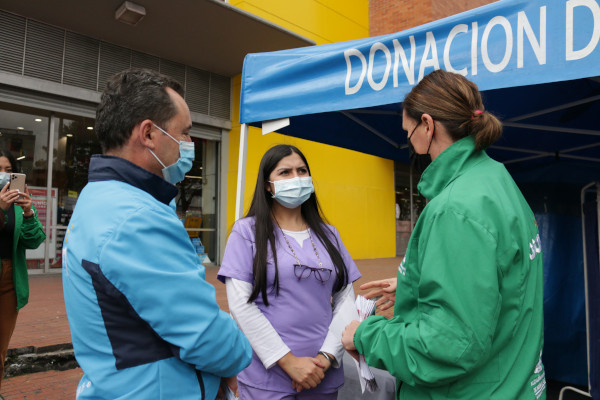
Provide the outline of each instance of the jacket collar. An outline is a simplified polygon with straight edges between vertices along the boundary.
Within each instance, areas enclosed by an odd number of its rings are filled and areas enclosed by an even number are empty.
[[[490,157],[483,151],[475,150],[475,145],[474,136],[470,135],[453,143],[438,156],[423,173],[419,182],[418,187],[419,192],[426,198],[431,200],[436,196],[453,181],[474,166]]]
[[[178,191],[177,187],[169,183],[159,176],[123,158],[112,156],[95,154],[91,157],[89,168],[88,181],[90,182],[114,180],[124,182],[140,189],[150,194],[157,200],[167,205],[177,195]]]

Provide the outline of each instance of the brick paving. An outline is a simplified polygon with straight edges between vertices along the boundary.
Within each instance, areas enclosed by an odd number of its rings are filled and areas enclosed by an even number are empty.
[[[29,277],[30,287],[30,297],[28,305],[21,309],[18,316],[17,324],[9,345],[9,349],[18,348],[29,346],[42,347],[72,342],[70,335],[62,293],[62,274],[53,273],[45,275],[33,275]]]
[[[30,275],[30,303],[20,311],[16,327],[8,349],[14,349],[32,346],[37,348],[63,344],[71,342],[70,333],[62,293],[62,276],[58,274]],[[64,371],[47,371],[5,379],[2,383],[1,394],[8,400],[55,400],[74,399],[77,384],[82,376],[81,368]],[[357,285],[373,280],[395,276],[401,258],[385,258],[381,259],[357,260],[356,262],[363,276],[354,286],[359,294]],[[217,301],[221,308],[228,311],[228,307],[226,299],[225,286],[216,280],[217,267],[206,267],[206,280],[215,286]]]
[[[63,371],[53,371],[53,370],[20,376],[7,379],[2,383],[2,394],[6,400],[60,400],[75,399],[75,394],[77,385],[83,374],[80,368]]]

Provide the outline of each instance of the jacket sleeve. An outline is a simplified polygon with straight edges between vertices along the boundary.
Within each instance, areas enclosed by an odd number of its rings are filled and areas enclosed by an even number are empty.
[[[170,210],[144,208],[131,214],[111,236],[103,247],[99,259],[101,268],[107,279],[124,294],[138,315],[147,322],[162,339],[179,349],[179,359],[193,365],[200,371],[223,377],[235,376],[250,363],[252,355],[250,344],[229,314],[220,310],[216,300],[214,287],[205,280],[205,269],[200,263],[185,229]]]
[[[22,218],[22,222],[19,240],[19,245],[26,249],[34,249],[38,248],[41,243],[45,240],[46,236],[44,232],[43,227],[37,216],[37,211],[32,204],[32,209],[34,212],[34,216],[30,218]],[[19,207],[18,212],[22,213],[22,209]]]
[[[406,275],[419,273],[409,268],[421,269],[416,290],[417,308],[410,316],[396,315],[390,320],[380,317],[370,317],[358,327],[354,340],[357,350],[364,355],[369,365],[386,369],[394,376],[411,385],[422,385],[437,386],[453,381],[481,365],[489,354],[500,310],[499,278],[496,262],[496,240],[483,226],[456,212],[446,211],[435,217],[427,231],[418,238],[418,265],[407,264]],[[405,278],[399,274],[398,280]]]

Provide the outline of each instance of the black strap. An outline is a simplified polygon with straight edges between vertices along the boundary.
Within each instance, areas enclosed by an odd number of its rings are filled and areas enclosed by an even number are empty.
[[[202,375],[201,371],[195,369],[201,392],[201,399],[205,400],[205,389]]]

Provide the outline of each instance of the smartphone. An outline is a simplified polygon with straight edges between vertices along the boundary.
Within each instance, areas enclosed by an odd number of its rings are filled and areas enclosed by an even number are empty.
[[[25,184],[26,176],[25,174],[17,173],[11,173],[10,176],[10,185],[9,189],[12,190],[18,190],[23,193],[25,192]]]

